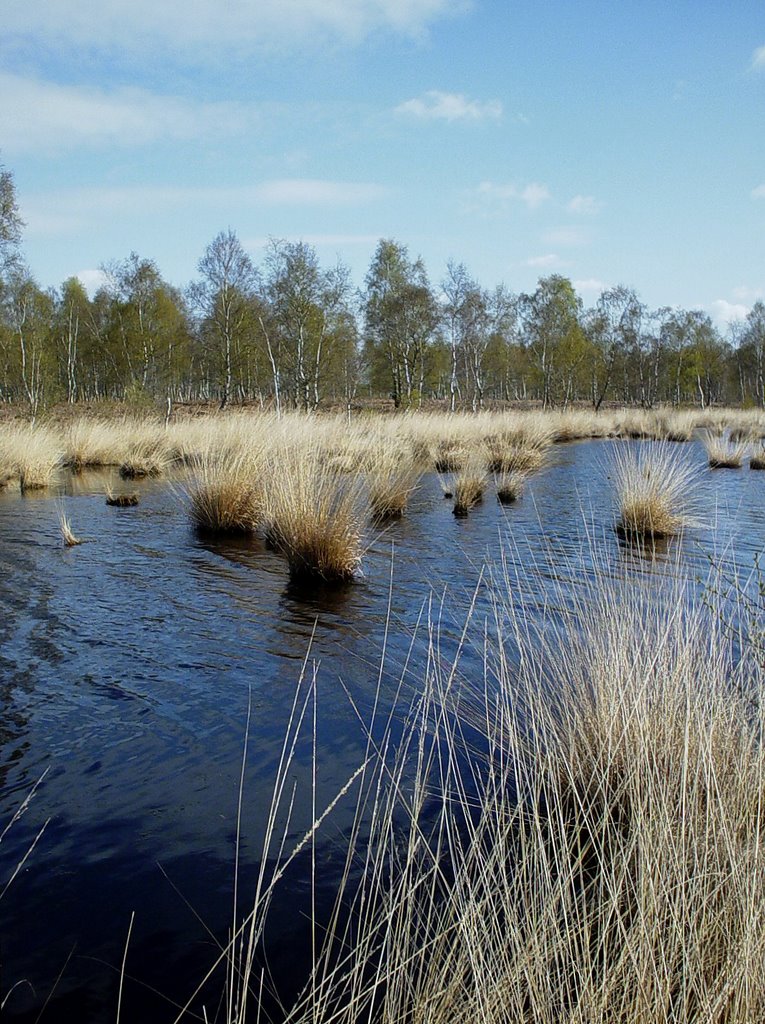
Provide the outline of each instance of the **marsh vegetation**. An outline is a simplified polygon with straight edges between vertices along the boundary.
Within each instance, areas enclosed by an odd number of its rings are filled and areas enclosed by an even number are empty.
[[[0,428],[0,535],[3,665],[15,683],[4,695],[7,729],[0,737],[8,816],[51,757],[54,765],[19,835],[0,850],[4,867],[28,846],[40,813],[57,821],[4,898],[5,933],[29,937],[14,948],[3,985],[28,978],[8,999],[9,1019],[34,1020],[47,997],[49,1019],[112,1020],[128,922],[137,913],[123,976],[123,1021],[252,1020],[402,1022],[412,1020],[590,1024],[760,1024],[765,1004],[759,965],[765,952],[763,667],[750,631],[761,596],[746,573],[765,542],[761,475],[712,473],[702,431],[764,433],[760,413],[717,410],[691,416],[627,412],[335,418],[233,413],[171,422],[120,420]],[[25,452],[47,472],[44,488],[21,487]],[[160,468],[126,484],[119,469],[140,454]],[[123,515],[104,508],[104,491],[115,501],[141,496],[139,508]],[[455,519],[442,496],[438,470],[467,516]],[[89,543],[63,555],[64,524]],[[84,906],[109,905],[109,927]],[[74,930],[84,956],[65,960]],[[54,899],[55,915],[29,914]]]

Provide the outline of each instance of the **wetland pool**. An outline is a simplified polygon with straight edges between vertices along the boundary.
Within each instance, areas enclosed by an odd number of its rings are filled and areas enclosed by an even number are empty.
[[[231,927],[240,776],[246,756],[239,847],[239,913],[244,913],[260,864],[264,824],[299,679],[316,680],[316,804],[320,811],[340,791],[365,755],[364,721],[376,698],[388,707],[401,680],[415,690],[428,643],[427,621],[437,621],[441,653],[447,661],[457,651],[470,604],[474,621],[491,621],[485,566],[504,600],[534,616],[536,610],[576,594],[597,573],[631,574],[640,586],[677,572],[704,587],[712,560],[727,573],[748,573],[765,546],[765,473],[711,471],[698,441],[679,446],[684,457],[699,465],[699,521],[683,536],[649,556],[619,542],[609,464],[610,445],[642,443],[599,441],[556,445],[516,505],[501,507],[492,492],[464,519],[455,518],[434,474],[423,477],[404,518],[383,528],[368,527],[361,578],[342,587],[305,589],[290,584],[284,561],[259,539],[204,539],[191,530],[180,480],[138,482],[142,500],[135,509],[108,508],[103,497],[110,473],[64,474],[48,493],[0,492],[0,833],[41,778],[27,809],[0,840],[0,998],[7,1021],[115,1021],[121,964],[132,915],[122,1003],[122,1021],[171,1022],[211,966]],[[301,855],[286,874],[270,916],[267,951],[274,984],[287,1002],[303,968],[308,864]],[[300,735],[289,776],[296,794],[287,843],[298,842],[312,820],[312,736]],[[318,843],[316,899],[329,906],[351,811],[341,804]],[[462,653],[461,672],[482,679],[480,642]],[[65,550],[58,529],[62,508],[83,545]],[[215,1016],[215,978],[204,995],[211,1021]]]

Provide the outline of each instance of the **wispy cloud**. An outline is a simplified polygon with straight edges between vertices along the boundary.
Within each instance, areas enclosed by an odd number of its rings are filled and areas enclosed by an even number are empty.
[[[572,213],[580,215],[593,215],[599,211],[601,205],[593,196],[583,195],[576,195],[567,203],[567,210]]]
[[[519,202],[525,204],[529,210],[535,210],[547,200],[551,198],[548,188],[544,185],[533,182],[521,187],[512,183],[501,184],[488,181],[483,181],[468,194],[469,205],[471,209],[482,209],[505,210]]]
[[[751,70],[758,71],[765,70],[765,44],[755,49],[752,55],[750,67]]]
[[[64,190],[27,197],[22,206],[21,213],[27,225],[27,233],[34,235],[62,234],[83,226],[96,224],[105,217],[138,213],[143,215],[186,207],[193,209],[205,208],[236,212],[247,208],[287,206],[325,207],[354,207],[367,205],[385,197],[388,193],[384,187],[373,183],[331,181],[314,179],[284,179],[268,181],[246,187],[193,187],[156,185]]]
[[[497,100],[484,101],[472,100],[461,94],[431,90],[418,97],[407,100],[395,107],[395,113],[423,120],[465,121],[470,122],[495,121],[501,119],[503,110],[501,102]]]
[[[104,49],[117,48],[140,53],[165,51],[168,45],[174,50],[215,49],[221,46],[231,47],[229,56],[259,45],[289,47],[327,42],[355,43],[382,29],[416,37],[436,20],[465,10],[470,4],[464,0],[279,0],[256,0],[227,4],[223,12],[219,0],[130,0],[100,0],[96,5],[90,0],[25,0],[3,6],[3,32],[8,40],[14,36],[42,40],[57,47],[85,45]]]
[[[752,198],[758,199],[765,198],[765,183],[752,190],[751,194]]]
[[[556,254],[551,253],[534,257],[529,257],[524,261],[524,265],[528,267],[541,269],[554,267],[561,263],[560,257]]]
[[[84,147],[129,147],[167,140],[172,142],[240,133],[252,129],[259,120],[255,106],[239,103],[204,103],[175,96],[159,95],[137,88],[122,88],[110,91],[66,85],[0,72],[0,136],[5,150],[11,152],[76,150]]]
[[[595,278],[588,278],[584,279],[575,279],[572,283],[577,292],[588,294],[598,294],[605,290],[607,286],[602,280]]]
[[[758,287],[753,288],[746,285],[742,285],[733,289],[732,293],[734,298],[741,302],[751,302],[765,298],[765,289]]]
[[[582,228],[575,226],[563,226],[546,232],[543,237],[546,243],[553,246],[580,247],[588,244],[590,237],[589,233]]]

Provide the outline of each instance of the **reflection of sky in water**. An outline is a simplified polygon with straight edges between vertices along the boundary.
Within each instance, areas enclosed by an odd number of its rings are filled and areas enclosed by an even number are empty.
[[[683,538],[649,549],[619,541],[613,529],[615,514],[608,472],[609,441],[558,446],[519,502],[503,509],[492,494],[464,520],[455,518],[435,476],[424,479],[404,520],[368,532],[362,578],[348,586],[308,592],[289,583],[282,559],[257,539],[203,540],[189,530],[179,491],[157,481],[140,484],[142,504],[128,511],[104,506],[105,474],[89,473],[62,481],[62,503],[84,545],[64,551],[58,539],[58,501],[0,491],[0,765],[2,822],[6,822],[45,767],[51,769],[29,811],[0,845],[1,876],[6,879],[45,818],[52,819],[26,869],[2,901],[2,932],[6,978],[26,977],[43,1000],[72,947],[77,946],[44,1019],[114,1020],[114,977],[92,957],[118,963],[131,910],[138,916],[130,953],[134,973],[166,994],[184,994],[213,957],[209,939],[183,900],[221,937],[229,924],[238,779],[248,702],[252,708],[243,822],[243,875],[256,870],[263,822],[293,695],[302,669],[318,678],[318,806],[332,798],[359,763],[365,740],[352,703],[364,714],[371,706],[386,647],[380,694],[389,701],[407,664],[406,686],[417,687],[430,621],[437,621],[442,657],[453,657],[479,579],[491,579],[501,598],[532,617],[539,607],[569,606],[598,576],[625,574],[645,587],[669,573],[705,581],[711,561],[747,574],[765,543],[765,473],[708,471],[700,445],[684,445],[681,454],[698,462],[703,487],[697,525]],[[298,784],[293,839],[309,822],[310,741],[299,743],[292,776]],[[478,635],[494,613],[485,591],[480,590],[473,615]],[[461,672],[481,678],[480,640],[463,654]],[[295,905],[285,905],[273,949],[288,941]],[[172,1020],[161,1000],[141,1008],[142,1019]],[[304,881],[296,873],[285,889],[299,900]],[[349,811],[341,807],[333,825],[337,837],[347,823]],[[39,1006],[26,990],[17,994],[19,1005]]]

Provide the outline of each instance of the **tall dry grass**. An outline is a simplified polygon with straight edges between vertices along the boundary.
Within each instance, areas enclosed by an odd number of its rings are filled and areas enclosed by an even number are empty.
[[[369,493],[369,501],[373,519],[380,522],[401,517],[405,511],[411,496],[418,484],[421,474],[411,453],[402,448],[388,447],[381,449],[373,456],[367,474]]]
[[[495,475],[495,481],[497,497],[500,504],[507,505],[511,504],[518,500],[522,494],[525,486],[526,476],[524,473],[512,470]]]
[[[291,578],[298,580],[320,579],[328,582],[349,581],[359,572],[362,553],[362,532],[364,516],[364,481],[361,475],[349,475],[332,463],[326,464],[320,450],[286,447],[270,456],[267,471],[267,484],[264,496],[264,526],[268,542],[286,558]]]
[[[0,486],[16,479],[22,491],[42,490],[50,486],[58,469],[62,463],[63,452],[59,439],[55,432],[44,426],[17,425],[12,423],[0,426]]]
[[[729,434],[721,434],[706,430],[701,437],[707,456],[709,467],[714,469],[727,468],[741,468],[743,461],[748,449],[748,440],[733,440]]]
[[[546,601],[535,618],[506,602],[519,580],[498,580],[493,597],[493,631],[477,630],[477,645],[484,653],[484,670],[444,660],[437,622],[431,625],[416,696],[369,725],[367,754],[353,788],[356,810],[334,912],[312,926],[313,971],[294,1006],[283,1017],[294,1024],[403,1024],[415,1021],[442,1024],[761,1024],[765,1010],[765,768],[762,660],[725,639],[721,609],[698,603],[677,583],[665,590],[599,581],[579,600]],[[226,1024],[244,1024],[247,1000],[255,1014],[261,977],[251,974],[252,946],[230,971],[238,994]],[[263,937],[261,881],[247,928]],[[323,815],[308,832],[312,843]]]
[[[188,500],[189,512],[193,526],[204,534],[249,533],[254,531],[263,519],[262,478],[258,480],[258,466],[252,459],[241,454],[204,457],[194,470],[184,488]]]
[[[667,442],[656,441],[634,446],[618,446],[611,457],[611,472],[616,490],[618,511],[617,529],[624,534],[638,537],[659,538],[670,536],[679,532],[691,521],[694,499],[698,481],[692,464]]]
[[[454,476],[452,491],[454,499],[453,511],[455,516],[462,517],[467,516],[469,510],[482,501],[487,485],[487,475],[484,465],[483,460],[476,456],[472,456]]]

